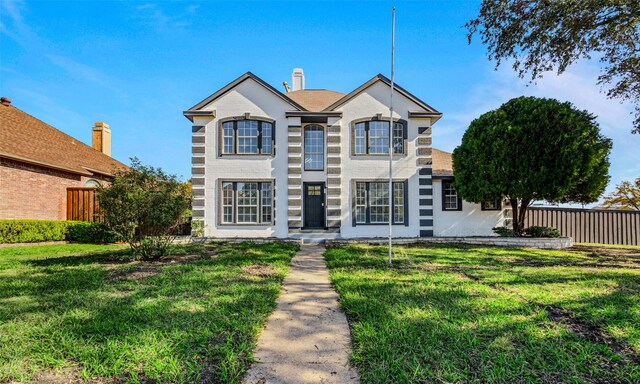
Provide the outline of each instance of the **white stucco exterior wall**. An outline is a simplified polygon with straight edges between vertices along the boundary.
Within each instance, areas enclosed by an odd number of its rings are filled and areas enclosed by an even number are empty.
[[[353,197],[352,180],[375,179],[388,180],[388,156],[351,156],[351,125],[354,120],[374,117],[377,113],[388,118],[389,114],[389,95],[390,87],[382,82],[377,82],[363,92],[337,109],[343,113],[340,123],[342,135],[341,148],[342,176],[341,237],[349,238],[354,237],[388,237],[388,225],[361,225],[353,226],[352,213],[352,201]],[[406,156],[395,155],[393,163],[393,178],[399,180],[408,179],[408,205],[409,225],[393,225],[393,237],[418,237],[420,232],[418,210],[419,206],[418,183],[418,172],[416,150],[416,143],[418,135],[418,127],[430,126],[430,119],[408,119],[408,111],[422,110],[415,103],[396,92],[394,96],[394,120],[401,119],[406,120],[408,124],[407,129]]]
[[[499,211],[482,211],[480,204],[471,203],[466,201],[462,202],[462,211],[442,211],[442,181],[437,179],[433,179],[434,195],[434,236],[495,236],[491,228],[503,225],[504,217],[504,206]]]
[[[204,235],[212,237],[275,237],[284,238],[288,237],[287,211],[287,129],[288,123],[284,111],[292,109],[291,105],[279,98],[252,79],[247,79],[229,92],[201,109],[216,112],[214,119],[195,118],[194,125],[206,125],[205,138],[205,200]],[[241,180],[243,179],[275,179],[275,225],[218,225],[218,198],[218,180]],[[243,115],[248,112],[253,116],[269,118],[275,120],[275,157],[267,156],[238,156],[226,155],[218,158],[218,121],[225,118]]]

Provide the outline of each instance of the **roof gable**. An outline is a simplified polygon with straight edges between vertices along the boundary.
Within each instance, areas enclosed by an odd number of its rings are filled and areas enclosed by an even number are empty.
[[[188,110],[184,112],[185,116],[191,119],[190,115],[194,112],[199,111],[207,105],[223,96],[240,84],[249,79],[253,80],[281,99],[292,106],[297,110],[306,111],[304,107],[299,104],[257,76],[250,72],[245,73],[195,105]]]
[[[381,74],[378,74],[371,79],[360,86],[351,92],[327,107],[327,110],[334,110],[365,91],[377,82],[381,82],[390,87],[392,82],[388,78]],[[401,94],[425,110],[425,116],[439,118],[443,115],[438,111],[429,105],[400,86],[394,83],[394,90]]]
[[[9,105],[0,105],[0,156],[16,160],[39,165],[46,167],[84,175],[90,175],[96,173],[110,176],[115,168],[127,168],[124,164],[70,136],[13,106]]]

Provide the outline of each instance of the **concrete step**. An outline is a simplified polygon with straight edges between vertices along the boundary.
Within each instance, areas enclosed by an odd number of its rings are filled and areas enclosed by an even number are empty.
[[[291,233],[290,232],[289,237],[295,239],[299,239],[303,245],[308,244],[324,244],[327,240],[331,240],[340,239],[340,233],[320,231],[318,232]]]

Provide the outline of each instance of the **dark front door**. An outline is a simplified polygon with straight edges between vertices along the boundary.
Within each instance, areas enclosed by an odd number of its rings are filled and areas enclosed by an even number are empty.
[[[325,228],[324,190],[324,183],[304,183],[304,228]]]

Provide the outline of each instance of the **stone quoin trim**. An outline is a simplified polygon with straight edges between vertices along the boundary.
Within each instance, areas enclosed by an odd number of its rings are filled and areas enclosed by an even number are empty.
[[[302,228],[302,180],[301,176],[302,172],[302,125],[288,125],[287,130],[287,150],[288,154],[287,167],[287,186],[288,208],[287,212],[288,218],[288,226],[289,230]]]
[[[341,225],[341,217],[342,213],[341,200],[341,186],[342,180],[341,175],[342,171],[341,148],[341,125],[335,124],[328,124],[326,130],[327,139],[326,152],[327,173],[326,184],[326,219],[325,224],[327,228],[335,229],[339,229]]]

